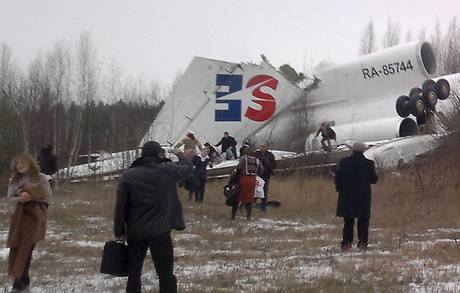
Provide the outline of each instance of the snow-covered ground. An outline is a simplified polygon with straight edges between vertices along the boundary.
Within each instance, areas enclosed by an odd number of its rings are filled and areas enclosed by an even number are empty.
[[[215,211],[212,207],[200,206],[184,202],[187,230],[172,233],[175,245],[175,272],[178,279],[179,292],[304,292],[304,288],[317,289],[322,288],[327,292],[347,291],[352,292],[386,291],[409,292],[460,292],[460,240],[460,230],[456,228],[431,229],[395,238],[394,233],[381,228],[370,229],[371,245],[366,253],[354,248],[350,252],[342,253],[339,248],[341,234],[341,222],[321,223],[304,219],[289,219],[281,217],[273,209],[264,215],[255,210],[254,220],[246,221],[242,214],[234,221],[229,220],[229,211],[225,209]],[[39,244],[34,254],[31,271],[32,283],[31,292],[124,292],[126,278],[116,278],[98,273],[104,242],[111,239],[113,198],[101,196],[93,202],[88,201],[87,197],[70,199],[56,196],[56,203],[51,207],[47,239]],[[151,260],[147,258],[144,267],[143,281],[145,293],[158,290],[158,283]],[[9,217],[3,212],[0,223],[0,241],[6,243]],[[0,264],[6,269],[8,251],[4,245],[0,249]],[[6,287],[11,283],[3,269],[0,275],[0,282]]]

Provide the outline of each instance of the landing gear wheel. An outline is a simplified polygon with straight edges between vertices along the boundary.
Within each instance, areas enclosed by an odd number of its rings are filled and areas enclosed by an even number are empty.
[[[417,87],[415,87],[411,89],[409,95],[410,98],[414,97],[412,96],[417,96],[422,94],[422,89]]]
[[[396,104],[396,110],[399,116],[403,118],[408,117],[411,113],[408,103],[409,103],[409,97],[403,95],[398,98]]]
[[[415,95],[409,98],[409,107],[411,111],[411,115],[412,114],[417,117],[423,115],[426,109],[425,104],[422,99],[421,96],[417,95]]]
[[[434,91],[436,84],[436,82],[430,79],[428,79],[422,84],[422,88],[423,92],[424,90],[433,89]]]
[[[438,96],[435,88],[437,83],[430,79],[428,79],[423,83],[422,88],[422,96],[423,100],[425,103],[426,107],[430,109],[430,110],[434,110],[436,103],[437,105],[438,97]]]
[[[424,90],[422,94],[423,100],[425,104],[427,107],[428,108],[432,110],[434,109],[437,103],[438,99],[436,92],[434,89],[426,89],[428,90]]]
[[[421,115],[416,117],[417,123],[420,126],[426,123],[427,119],[427,115],[425,114]]]
[[[437,95],[440,100],[444,100],[447,99],[450,94],[450,86],[449,82],[445,79],[439,79],[436,83],[435,88]]]

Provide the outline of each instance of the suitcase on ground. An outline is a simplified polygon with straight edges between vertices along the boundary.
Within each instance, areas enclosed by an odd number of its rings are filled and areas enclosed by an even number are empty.
[[[123,277],[128,276],[128,262],[129,258],[128,253],[128,247],[124,242],[120,241],[109,241],[105,243],[101,265],[100,272],[106,274],[119,277]]]

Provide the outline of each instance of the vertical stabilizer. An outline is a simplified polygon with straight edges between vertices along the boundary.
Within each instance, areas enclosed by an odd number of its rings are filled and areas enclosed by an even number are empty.
[[[260,64],[233,63],[198,57],[195,57],[181,78],[177,83],[161,111],[142,140],[141,144],[149,140],[156,140],[163,144],[175,144],[189,130],[194,131],[200,140],[215,143],[222,137],[223,132],[227,131],[240,142],[256,133],[297,99],[305,94],[303,90],[289,81],[267,62],[265,60]]]

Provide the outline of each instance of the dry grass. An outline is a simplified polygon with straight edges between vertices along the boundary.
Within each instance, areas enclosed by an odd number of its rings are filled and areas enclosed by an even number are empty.
[[[396,292],[424,290],[431,292],[460,290],[458,279],[460,258],[460,227],[458,186],[456,169],[426,161],[423,167],[409,167],[399,175],[381,174],[381,179],[374,189],[370,238],[371,246],[367,253],[356,251],[343,254],[338,247],[341,235],[341,220],[335,217],[337,195],[330,177],[305,177],[300,174],[273,177],[270,187],[270,199],[281,201],[282,208],[270,209],[267,214],[255,211],[253,220],[245,221],[243,210],[236,221],[230,221],[230,209],[223,204],[222,187],[226,181],[216,180],[208,183],[204,204],[188,203],[187,194],[181,192],[187,226],[185,231],[174,233],[176,251],[176,271],[181,292]],[[55,204],[50,209],[48,238],[39,244],[32,265],[32,281],[37,292],[123,292],[125,278],[111,278],[98,273],[103,243],[112,237],[112,221],[116,184],[112,182],[61,186],[55,197]],[[151,261],[145,261],[143,281],[147,292],[158,290]],[[0,239],[6,240],[8,221],[6,205],[1,205],[3,212],[0,217]],[[0,277],[1,284],[11,284],[4,270]],[[6,269],[6,258],[1,258],[0,262]]]

